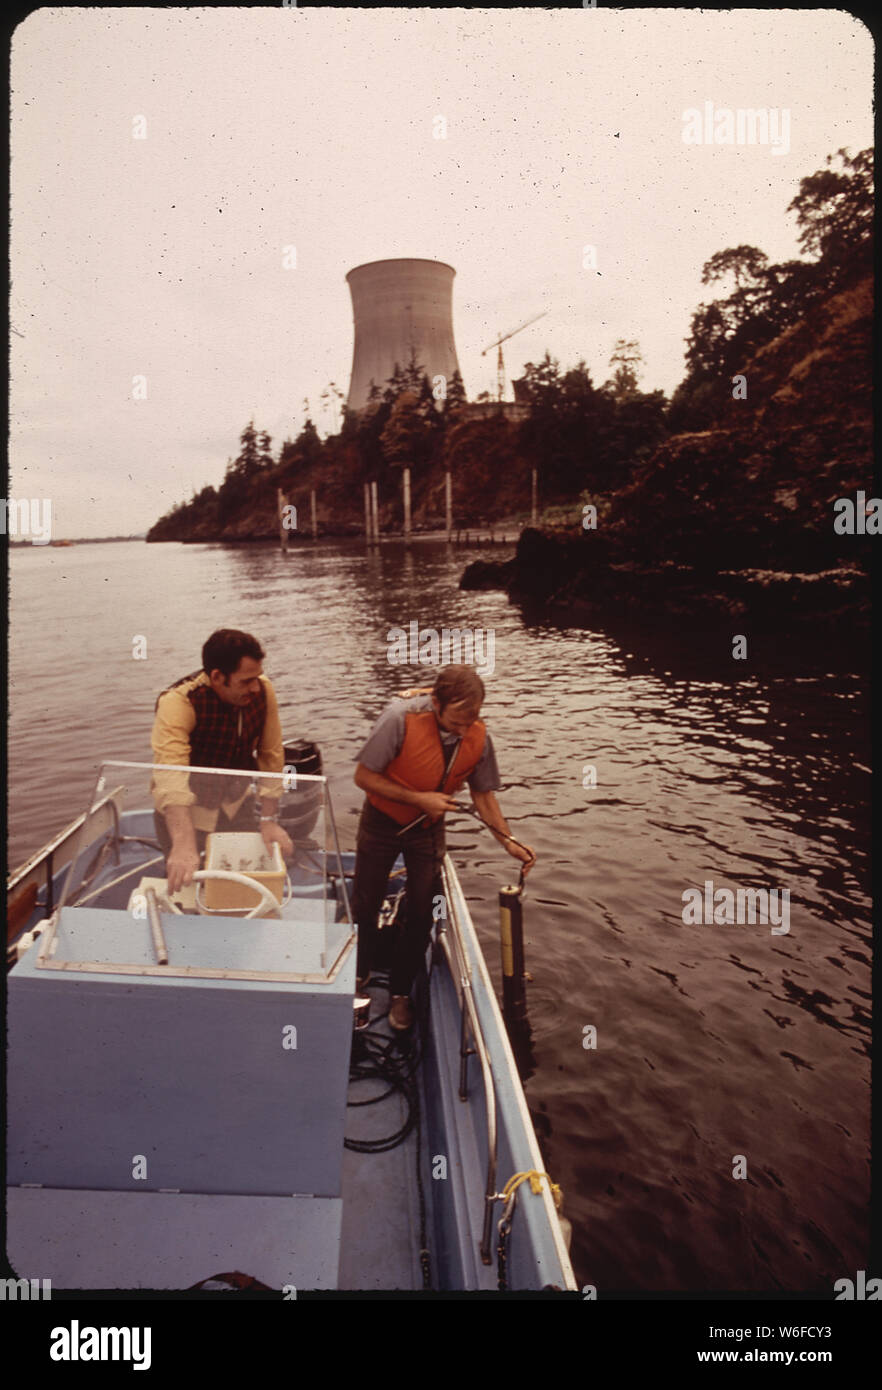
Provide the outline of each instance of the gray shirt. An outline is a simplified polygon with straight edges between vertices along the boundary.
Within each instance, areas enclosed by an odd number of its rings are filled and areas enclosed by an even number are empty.
[[[406,713],[432,710],[432,699],[429,694],[404,700],[396,699],[384,710],[357,756],[357,761],[370,770],[379,773],[384,773],[389,764],[402,750],[406,729]],[[491,738],[488,731],[481,758],[466,780],[472,792],[497,791],[502,786]],[[457,735],[444,730],[438,727],[446,763],[457,740]]]

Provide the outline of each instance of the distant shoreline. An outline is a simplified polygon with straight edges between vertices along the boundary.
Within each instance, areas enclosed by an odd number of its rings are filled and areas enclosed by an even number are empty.
[[[113,542],[146,541],[146,532],[138,535],[95,537],[97,538],[58,538],[45,544],[36,545],[31,539],[15,540],[9,540],[9,548],[34,548],[39,549],[66,548],[67,546],[109,543]]]

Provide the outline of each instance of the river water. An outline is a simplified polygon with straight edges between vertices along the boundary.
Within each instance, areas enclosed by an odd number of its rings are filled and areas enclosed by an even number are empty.
[[[357,542],[296,546],[285,559],[270,545],[237,548],[129,542],[11,551],[9,863],[15,866],[83,808],[101,757],[150,761],[150,730],[156,693],[200,664],[200,645],[213,628],[232,625],[255,633],[265,647],[287,737],[310,737],[321,745],[345,848],[352,848],[361,795],[352,782],[354,755],[389,695],[432,674],[388,663],[390,628],[478,628],[495,632],[495,664],[483,713],[495,741],[503,785],[499,800],[515,834],[538,851],[525,906],[534,1064],[525,1088],[548,1170],[563,1189],[577,1279],[607,1297],[614,1291],[807,1290],[831,1297],[833,1282],[868,1267],[870,887],[868,681],[860,671],[828,671],[823,656],[790,658],[785,640],[775,669],[732,661],[728,634],[714,651],[690,643],[688,634],[637,641],[559,624],[510,604],[503,593],[459,591],[459,575],[476,552],[421,540],[408,550],[393,541],[370,551]],[[449,818],[448,840],[497,983],[496,889],[513,878],[510,858],[469,817]],[[773,933],[769,924],[683,924],[683,892],[709,880],[717,887],[789,890],[789,932]]]

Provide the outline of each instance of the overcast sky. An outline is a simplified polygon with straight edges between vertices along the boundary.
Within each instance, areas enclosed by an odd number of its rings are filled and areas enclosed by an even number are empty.
[[[671,392],[684,375],[684,340],[698,302],[726,291],[700,285],[702,265],[715,251],[748,242],[776,261],[798,255],[796,219],[785,211],[801,180],[843,145],[854,153],[872,143],[872,39],[861,23],[842,11],[304,10],[279,6],[265,9],[42,9],[14,33],[12,60],[12,496],[51,498],[55,536],[94,536],[144,531],[172,504],[208,483],[218,484],[249,417],[279,444],[300,431],[305,396],[322,434],[332,426],[318,399],[330,380],[347,391],[354,335],[346,271],[363,261],[424,256],[454,265],[454,330],[467,393],[495,390],[496,353],[480,354],[494,338],[544,310],[546,316],[505,345],[508,378],[549,350],[566,369],[583,357],[600,385],[617,337],[637,338],[647,361],[641,387]],[[789,112],[789,147],[684,144],[684,112],[720,108]],[[596,269],[583,266],[585,245],[596,247]],[[283,266],[289,246],[296,246],[296,269]]]

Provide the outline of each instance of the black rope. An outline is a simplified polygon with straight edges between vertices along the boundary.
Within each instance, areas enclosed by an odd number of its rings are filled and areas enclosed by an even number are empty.
[[[389,1009],[376,1016],[366,1028],[354,1032],[349,1077],[350,1083],[368,1080],[380,1080],[386,1084],[386,1090],[365,1100],[348,1100],[349,1108],[362,1108],[379,1103],[397,1091],[403,1096],[407,1107],[405,1123],[393,1134],[372,1140],[344,1139],[344,1146],[356,1152],[368,1153],[388,1151],[404,1141],[417,1124],[414,1102],[418,1101],[414,1079],[421,1059],[421,1048],[413,1045],[402,1049],[402,1039],[373,1031],[388,1015]],[[371,983],[388,988],[388,975],[372,973]]]

